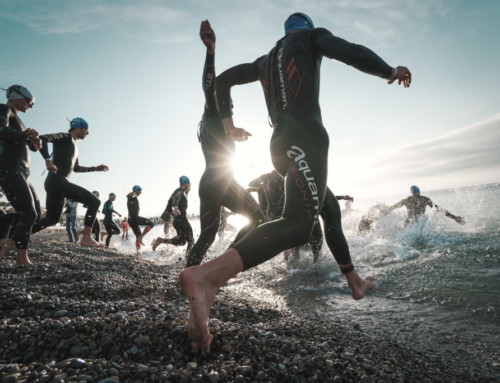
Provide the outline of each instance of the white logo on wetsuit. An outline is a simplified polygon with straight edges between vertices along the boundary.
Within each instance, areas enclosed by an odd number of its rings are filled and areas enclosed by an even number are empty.
[[[278,52],[278,66],[280,82],[281,92],[283,103],[283,110],[285,110],[287,105],[287,97],[286,93],[284,77],[283,68],[282,58],[283,54],[283,48],[281,47]]]
[[[210,87],[212,83],[214,75],[212,73],[208,73],[207,76],[205,83],[205,90],[209,90]]]
[[[315,214],[314,219],[318,219],[319,208],[319,204],[318,189],[313,176],[309,176],[308,177],[307,172],[310,175],[311,171],[308,164],[305,160],[306,155],[304,151],[300,148],[296,146],[291,146],[291,150],[287,151],[287,156],[292,159],[294,159],[298,166],[298,171],[301,172],[308,184],[309,189],[315,202]],[[297,150],[301,152],[293,151]]]

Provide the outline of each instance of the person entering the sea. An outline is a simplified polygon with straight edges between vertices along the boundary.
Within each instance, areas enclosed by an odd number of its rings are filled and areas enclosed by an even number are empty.
[[[254,229],[222,255],[200,266],[184,269],[179,276],[181,288],[190,304],[190,315],[186,326],[194,351],[209,351],[211,338],[207,324],[209,313],[218,289],[236,274],[263,263],[287,249],[307,243],[320,214],[325,222],[325,236],[328,244],[347,281],[354,299],[361,299],[367,290],[374,288],[373,278],[362,279],[355,271],[351,260],[348,246],[342,231],[340,219],[340,207],[334,195],[327,187],[329,137],[322,123],[319,101],[320,66],[323,56],[348,64],[365,73],[386,79],[388,83],[398,82],[406,88],[411,84],[411,74],[406,67],[391,67],[372,51],[334,36],[325,28],[316,28],[308,16],[301,13],[290,15],[285,24],[285,36],[277,42],[269,54],[261,57],[253,63],[240,65],[230,69],[220,75],[217,82],[218,103],[226,133],[236,140],[243,141],[248,139],[248,133],[234,126],[230,104],[230,87],[260,80],[263,87],[271,122],[275,128],[271,143],[272,160],[276,170],[285,178],[285,205],[282,218],[262,225]],[[338,215],[338,222],[333,222]]]
[[[170,238],[166,238],[158,237],[152,244],[153,252],[161,244],[170,244],[176,246],[183,246],[187,243],[186,255],[188,254],[194,244],[193,230],[187,218],[188,196],[191,186],[189,178],[183,175],[179,180],[180,186],[173,193],[168,201],[167,210],[170,214],[174,216],[173,225],[177,233],[176,237]]]
[[[113,209],[113,203],[116,198],[116,193],[109,193],[109,199],[105,203],[103,207],[103,213],[105,216],[103,222],[106,230],[105,237],[107,234],[106,243],[106,247],[109,247],[110,242],[112,235],[116,235],[120,234],[120,230],[116,224],[113,220],[113,213],[117,214],[120,218],[122,215]]]
[[[135,242],[137,250],[140,250],[141,245],[145,245],[142,241],[145,235],[154,227],[154,223],[150,220],[146,218],[139,216],[140,209],[138,197],[142,194],[142,189],[139,185],[135,185],[132,192],[127,195],[128,221],[130,227],[134,233],[136,237],[136,242]],[[143,232],[141,232],[140,224],[146,226]]]
[[[410,191],[412,195],[404,199],[392,206],[388,208],[387,214],[398,208],[405,206],[407,210],[408,217],[405,221],[405,228],[409,225],[417,222],[421,216],[425,214],[426,207],[434,208],[438,211],[444,211],[445,215],[455,221],[461,225],[465,225],[465,222],[462,217],[453,215],[446,210],[441,208],[437,205],[428,197],[420,195],[420,189],[416,186],[411,186]]]
[[[186,267],[198,265],[202,262],[208,250],[214,242],[221,223],[221,212],[225,207],[236,213],[245,217],[250,221],[237,234],[235,242],[242,238],[252,229],[265,222],[265,217],[258,204],[248,191],[235,181],[231,162],[235,151],[235,143],[226,133],[220,117],[216,94],[215,54],[216,36],[207,19],[200,25],[200,38],[206,48],[205,64],[202,79],[202,86],[205,98],[204,112],[201,120],[199,132],[199,139],[206,163],[206,167],[199,184],[200,210],[200,223],[201,227],[200,236],[190,251],[187,257]]]
[[[362,216],[361,220],[358,227],[357,235],[365,236],[369,234],[372,230],[372,224],[378,219],[383,217],[389,213],[389,208],[385,203],[378,202],[377,204],[371,207],[366,215]]]
[[[40,152],[45,161],[48,172],[44,185],[47,194],[46,201],[46,216],[32,228],[34,234],[59,222],[67,198],[88,206],[84,222],[83,238],[80,242],[81,246],[99,247],[104,246],[91,238],[92,230],[100,204],[99,199],[89,191],[69,181],[72,173],[104,172],[110,169],[105,165],[86,167],[79,165],[77,141],[85,139],[89,133],[89,124],[82,118],[74,118],[70,123],[70,128],[67,133],[43,134],[40,138],[43,144]],[[53,145],[53,152],[50,156],[47,145],[50,141]]]
[[[121,224],[122,230],[122,240],[126,239],[127,241],[128,239],[128,235],[129,223],[128,225],[127,217],[125,217],[122,222]]]
[[[165,238],[169,238],[170,236],[170,232],[172,228],[173,220],[174,216],[168,211],[168,204],[167,207],[162,214],[160,218],[164,223],[164,234]]]
[[[78,242],[78,234],[76,229],[76,225],[77,213],[78,202],[68,199],[65,205],[65,211],[64,211],[66,219],[66,230],[69,238],[69,242]]]
[[[41,215],[40,203],[36,192],[29,179],[30,171],[30,157],[29,150],[35,151],[41,148],[42,143],[37,131],[31,128],[27,129],[19,117],[18,112],[25,113],[34,106],[35,96],[25,87],[20,85],[12,85],[6,91],[7,103],[0,105],[0,185],[15,212],[0,216],[0,232],[4,238],[0,238],[0,256],[6,256],[15,247],[17,255],[17,265],[31,265],[28,255],[28,248],[33,226]],[[8,238],[12,225],[17,222],[12,238]]]

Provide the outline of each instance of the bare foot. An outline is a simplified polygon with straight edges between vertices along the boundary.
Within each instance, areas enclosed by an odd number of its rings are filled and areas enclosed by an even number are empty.
[[[351,290],[352,296],[355,300],[359,300],[363,298],[366,291],[370,290],[375,288],[374,277],[367,277],[363,279],[355,272],[357,271],[353,271],[345,275],[347,280],[348,285]]]
[[[102,242],[104,237],[106,234],[107,236],[107,232],[103,232],[101,233],[100,234],[100,238]]]
[[[152,243],[152,248],[154,252],[156,249],[160,244],[164,243],[164,239],[160,237],[156,238]]]
[[[195,354],[201,349],[202,352],[209,352],[212,339],[208,327],[209,312],[214,301],[217,288],[204,281],[204,276],[200,267],[196,266],[184,270],[180,273],[179,278],[180,286],[184,294],[190,305],[190,312],[188,321],[186,325],[186,330],[191,341],[192,349]]]
[[[14,248],[15,244],[14,240],[10,239],[2,239],[4,240],[0,240],[0,248],[1,246],[0,257],[2,257],[7,256],[12,250]]]
[[[293,250],[293,248],[291,249],[285,250],[284,253],[284,257],[285,261],[288,261],[291,254]]]
[[[28,256],[27,249],[17,249],[17,260],[16,265],[21,266],[28,265],[32,265],[33,263],[29,260]]]
[[[81,246],[96,247],[102,247],[106,245],[102,244],[101,244],[97,242],[91,237],[83,237],[80,244]]]
[[[136,238],[135,246],[136,244],[136,249],[139,250],[140,250],[142,243],[142,242],[137,239]]]

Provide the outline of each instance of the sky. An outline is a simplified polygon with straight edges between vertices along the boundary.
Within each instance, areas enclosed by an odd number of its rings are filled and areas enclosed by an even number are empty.
[[[500,2],[495,0],[403,0],[213,1],[47,0],[0,0],[0,88],[22,83],[37,96],[34,108],[21,117],[26,126],[44,133],[66,132],[69,127],[67,118],[84,117],[90,125],[88,138],[78,142],[80,165],[87,166],[107,164],[110,172],[73,174],[71,181],[90,190],[99,190],[102,202],[110,192],[116,193],[115,210],[126,214],[126,195],[135,184],[142,187],[141,216],[160,216],[181,175],[191,178],[190,213],[196,213],[199,208],[197,185],[204,170],[204,160],[196,134],[204,104],[201,80],[206,50],[198,36],[200,21],[209,19],[217,37],[215,66],[217,74],[234,65],[253,61],[269,51],[283,35],[283,23],[291,13],[299,11],[309,14],[317,27],[327,28],[335,35],[370,48],[392,66],[405,65],[411,70],[413,79],[410,89],[391,85],[337,62],[323,60],[320,101],[324,124],[330,136],[328,184],[335,194],[347,194],[359,198],[405,194],[414,183],[424,191],[500,181],[500,50],[497,45],[500,35]],[[269,148],[271,134],[261,85],[256,83],[233,88],[235,124],[253,133],[249,141],[238,144],[234,162],[236,179],[243,185],[272,169]],[[33,153],[31,165],[31,180],[45,206],[44,162],[38,153]]]

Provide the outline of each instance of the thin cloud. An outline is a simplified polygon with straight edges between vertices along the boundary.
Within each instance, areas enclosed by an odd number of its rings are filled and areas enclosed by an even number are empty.
[[[500,167],[500,156],[497,151],[500,146],[500,113],[489,119],[469,126],[454,130],[430,140],[423,141],[419,143],[403,146],[382,157],[375,161],[375,166],[384,173],[390,173],[392,178],[399,175],[414,176],[432,176],[436,177],[475,169],[483,170]]]

